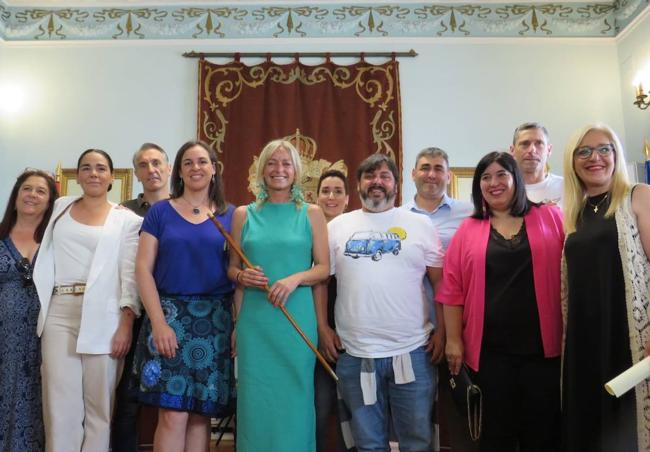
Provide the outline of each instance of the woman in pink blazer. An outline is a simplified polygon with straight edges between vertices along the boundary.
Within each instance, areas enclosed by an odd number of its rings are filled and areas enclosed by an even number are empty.
[[[435,297],[443,304],[447,339],[446,354],[451,374],[457,374],[464,362],[470,369],[470,373],[483,391],[483,422],[480,451],[556,451],[559,446],[559,390],[562,319],[560,305],[560,278],[561,256],[564,237],[561,213],[556,206],[534,204],[527,199],[523,179],[515,161],[509,153],[493,152],[480,159],[475,171],[472,190],[475,213],[462,223],[449,246],[443,268],[443,282]]]

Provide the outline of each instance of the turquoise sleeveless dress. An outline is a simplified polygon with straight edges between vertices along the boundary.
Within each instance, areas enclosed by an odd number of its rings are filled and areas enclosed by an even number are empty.
[[[244,292],[243,301],[237,324],[238,383],[237,418],[237,452],[310,452],[315,451],[314,371],[315,357],[279,309],[269,304],[265,291],[248,287]],[[243,251],[253,265],[259,265],[270,280],[269,285],[294,273],[307,270],[312,267],[312,233],[306,203],[297,209],[294,203],[278,204],[266,203],[259,207],[254,203],[247,206],[247,218],[242,230],[241,243]],[[299,286],[289,297],[286,307],[309,338],[316,344],[317,338],[316,320],[311,287]]]

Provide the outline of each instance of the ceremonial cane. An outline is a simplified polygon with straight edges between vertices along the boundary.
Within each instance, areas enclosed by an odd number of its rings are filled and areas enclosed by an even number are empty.
[[[278,305],[280,310],[316,356],[319,361],[335,381],[339,381],[337,376],[329,364],[305,334],[293,317],[286,309],[284,305]],[[208,216],[226,240],[233,251],[239,256],[246,267],[249,268],[254,269],[254,267],[244,254],[232,237],[225,229],[222,224],[218,221],[212,213],[208,212]],[[270,289],[267,284],[263,289],[268,292]]]

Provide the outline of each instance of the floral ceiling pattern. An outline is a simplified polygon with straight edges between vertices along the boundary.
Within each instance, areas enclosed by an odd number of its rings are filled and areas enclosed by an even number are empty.
[[[620,0],[597,3],[483,3],[469,4],[454,3],[362,4],[358,3],[315,4],[306,1],[303,5],[270,6],[266,3],[258,5],[222,4],[209,4],[169,6],[87,7],[47,7],[11,6],[0,0],[0,39],[8,41],[183,39],[319,38],[401,37],[614,37],[645,9],[650,5],[650,0]]]

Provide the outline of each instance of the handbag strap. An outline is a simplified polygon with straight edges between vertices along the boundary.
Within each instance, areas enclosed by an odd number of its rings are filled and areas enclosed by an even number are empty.
[[[466,398],[467,396],[467,403],[468,413],[467,411],[468,426],[470,437],[473,441],[477,441],[480,439],[482,427],[482,393],[479,387],[475,385],[470,385],[467,389]],[[470,392],[473,390],[477,391],[478,395],[476,403],[472,404],[470,400]]]

